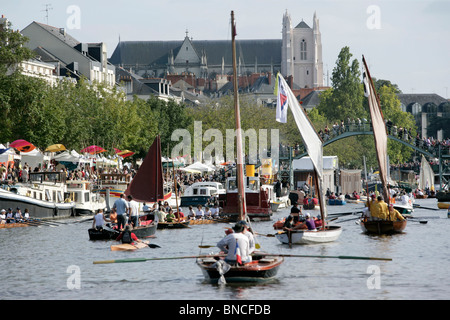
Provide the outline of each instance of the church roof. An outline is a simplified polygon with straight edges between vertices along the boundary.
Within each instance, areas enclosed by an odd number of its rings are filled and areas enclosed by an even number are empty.
[[[183,41],[125,41],[119,43],[113,53],[109,60],[112,64],[117,65],[121,64],[126,65],[166,65],[168,61],[168,56],[172,50],[175,57],[182,46]],[[282,39],[268,40],[236,40],[237,56],[241,58],[241,62],[247,66],[255,64],[281,64],[281,51]],[[207,57],[208,65],[221,65],[223,56],[225,64],[230,65],[232,62],[231,43],[227,40],[193,40],[192,43],[197,52],[205,51]]]
[[[310,29],[310,28],[303,20],[294,28],[306,28]]]
[[[397,95],[401,103],[406,106],[416,103],[420,104],[422,106],[426,104],[427,103],[433,103],[438,106],[442,103],[447,101],[446,99],[438,95],[433,93],[434,94],[399,94]]]

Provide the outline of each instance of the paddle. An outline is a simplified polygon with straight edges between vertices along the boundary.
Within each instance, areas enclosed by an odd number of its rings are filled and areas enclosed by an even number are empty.
[[[190,256],[170,257],[150,258],[138,258],[124,259],[112,260],[94,261],[93,264],[105,264],[118,263],[139,262],[151,261],[162,260],[167,260],[188,259],[195,259],[199,258],[216,257],[225,257],[225,255],[199,255],[197,256]]]
[[[408,221],[417,222],[421,223],[422,224],[427,224],[428,221],[426,220],[421,220],[417,219],[417,220],[413,218],[408,218]]]
[[[27,222],[31,225],[42,226],[57,227],[60,225],[55,225],[50,223],[39,220],[30,220]]]

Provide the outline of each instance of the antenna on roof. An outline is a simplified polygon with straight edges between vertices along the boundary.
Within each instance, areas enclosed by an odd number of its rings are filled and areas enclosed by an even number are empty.
[[[46,13],[46,23],[48,26],[48,14],[49,10],[50,10],[54,9],[51,7],[51,4],[46,4],[43,6],[47,7],[43,10],[40,11],[45,11]]]

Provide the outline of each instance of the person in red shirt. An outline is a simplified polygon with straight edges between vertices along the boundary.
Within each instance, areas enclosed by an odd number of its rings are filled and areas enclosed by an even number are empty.
[[[121,239],[122,243],[125,243],[134,244],[134,241],[138,242],[142,242],[142,241],[138,239],[136,235],[131,231],[131,226],[129,225],[128,224],[125,228],[125,230],[119,234],[119,235],[116,239],[116,241],[120,241]]]

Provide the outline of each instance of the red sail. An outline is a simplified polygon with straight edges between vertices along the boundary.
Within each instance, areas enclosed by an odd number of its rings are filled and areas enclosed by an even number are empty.
[[[161,158],[162,156],[161,151],[160,138],[159,134],[155,139],[138,171],[132,180],[124,194],[127,195],[131,195],[135,201],[142,202],[156,202],[164,199],[163,177],[162,162]]]

